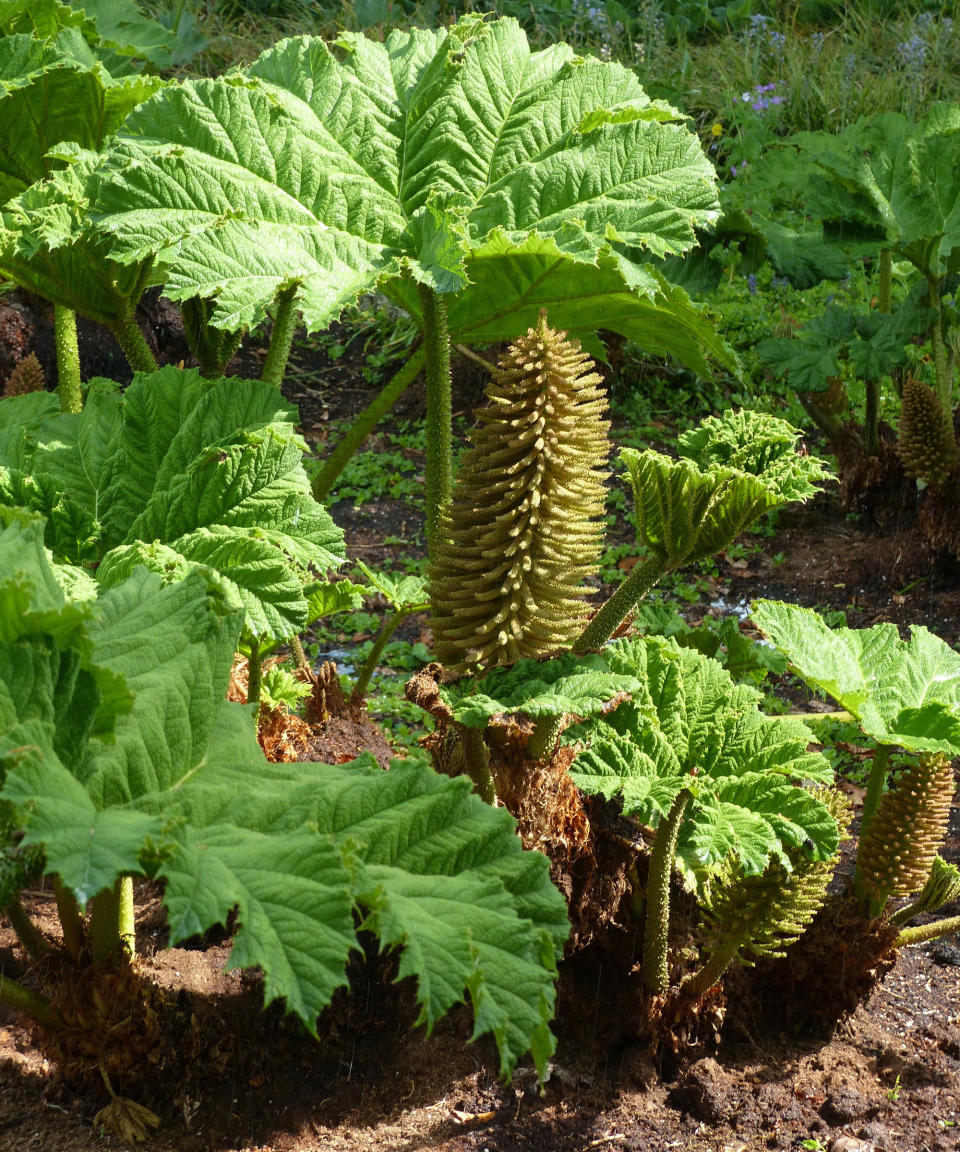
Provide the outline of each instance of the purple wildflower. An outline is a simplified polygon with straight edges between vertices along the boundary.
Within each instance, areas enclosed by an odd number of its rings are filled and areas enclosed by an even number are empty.
[[[903,64],[908,68],[921,69],[924,65],[926,58],[928,46],[924,38],[919,33],[915,32],[909,39],[898,44],[897,48]]]
[[[757,279],[756,274],[752,273],[747,276],[747,284],[749,292],[754,295],[757,293]]]

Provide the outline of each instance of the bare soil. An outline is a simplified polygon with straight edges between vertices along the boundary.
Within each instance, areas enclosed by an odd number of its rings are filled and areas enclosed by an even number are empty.
[[[470,1013],[458,1008],[428,1036],[418,1027],[410,982],[394,983],[395,964],[370,948],[352,964],[350,986],[320,1019],[316,1041],[273,1006],[264,1012],[258,975],[223,971],[231,950],[225,933],[166,950],[159,890],[145,883],[138,890],[140,969],[175,1021],[183,1058],[139,1085],[137,1100],[160,1114],[161,1128],[145,1147],[186,1152],[354,1152],[436,1150],[440,1152],[660,1152],[671,1149],[735,1152],[798,1148],[807,1140],[838,1152],[946,1152],[960,1147],[960,948],[957,937],[901,952],[892,969],[857,1010],[826,1035],[807,1020],[788,1017],[775,1002],[758,1012],[749,971],[733,982],[718,1048],[658,1075],[647,1050],[610,1025],[610,971],[566,965],[562,973],[558,1049],[541,1096],[531,1069],[521,1067],[510,1087],[499,1083],[494,1045],[486,1039],[470,1045]],[[955,645],[960,629],[960,577],[953,562],[931,556],[906,520],[880,536],[847,519],[834,498],[783,515],[777,535],[745,560],[722,558],[708,595],[731,605],[762,595],[845,610],[851,625],[923,623]],[[108,1098],[94,1080],[68,1084],[12,1012],[0,1007],[0,1151],[84,1152],[126,1146],[92,1122]],[[357,410],[371,395],[355,362],[312,363],[293,375],[289,393],[300,403],[305,433],[320,440],[329,417]],[[347,505],[333,510],[347,532],[351,553],[376,564],[384,535],[410,520],[410,509],[385,500],[355,516]],[[32,979],[9,926],[0,921],[0,973]],[[27,907],[51,939],[59,932],[49,891],[28,893]],[[960,807],[955,806],[943,856],[960,862]],[[459,383],[461,408],[476,403],[478,383],[467,371]],[[960,901],[940,914],[960,914]],[[15,318],[16,338],[29,350]]]

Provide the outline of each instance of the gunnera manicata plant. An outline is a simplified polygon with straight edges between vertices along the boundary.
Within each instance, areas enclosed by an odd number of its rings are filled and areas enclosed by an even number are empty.
[[[437,656],[446,667],[466,671],[548,654],[572,643],[580,633],[586,612],[586,578],[597,570],[602,543],[608,437],[607,404],[600,376],[578,342],[549,327],[543,311],[536,326],[510,345],[485,388],[487,405],[476,412],[478,424],[461,461],[450,505],[440,523],[440,541],[428,572],[435,615],[432,623]]]

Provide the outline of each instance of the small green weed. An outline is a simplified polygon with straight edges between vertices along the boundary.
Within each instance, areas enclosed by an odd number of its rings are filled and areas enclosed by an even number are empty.
[[[331,503],[349,499],[357,510],[366,503],[386,497],[403,501],[412,508],[423,509],[423,467],[425,451],[425,436],[422,422],[400,425],[395,432],[379,434],[372,438],[371,446],[353,456],[344,469],[332,491],[330,499]]]
[[[368,713],[374,721],[384,728],[390,741],[395,747],[406,748],[416,747],[420,738],[425,734],[433,731],[434,721],[417,706],[409,702],[404,695],[406,676],[393,673],[380,673],[371,678],[366,703]],[[345,680],[345,692],[352,686]]]

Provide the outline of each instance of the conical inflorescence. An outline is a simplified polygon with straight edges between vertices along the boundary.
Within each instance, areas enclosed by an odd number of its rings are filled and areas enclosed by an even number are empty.
[[[953,471],[957,463],[957,445],[950,420],[946,418],[940,398],[933,389],[921,381],[909,376],[903,389],[899,436],[899,451],[907,475],[932,483],[940,482]]]
[[[489,404],[477,412],[478,424],[459,468],[450,506],[440,526],[440,539],[430,571],[434,640],[438,658],[447,666],[462,670],[515,662],[518,658],[543,656],[571,643],[582,629],[585,613],[585,579],[596,572],[601,550],[609,424],[601,378],[577,342],[548,327],[544,312],[537,327],[515,341],[502,357],[485,392]]]
[[[43,390],[45,382],[44,374],[41,364],[34,353],[30,353],[17,363],[9,375],[5,388],[4,395],[12,397]]]
[[[862,837],[858,857],[858,864],[866,887],[878,904],[893,896],[907,896],[921,889],[927,880],[946,832],[955,785],[951,762],[945,755],[931,754],[922,756],[905,770],[894,785],[882,798],[873,820]]]
[[[823,904],[836,862],[835,856],[823,861],[811,861],[796,852],[789,872],[780,861],[772,862],[762,875],[747,875],[736,864],[708,892],[705,899],[705,915],[715,950],[732,956],[738,954],[745,963],[752,963],[750,956],[782,957],[788,947],[799,939]],[[850,822],[850,807],[842,793],[832,787],[817,790],[817,795],[826,804],[844,836]]]

